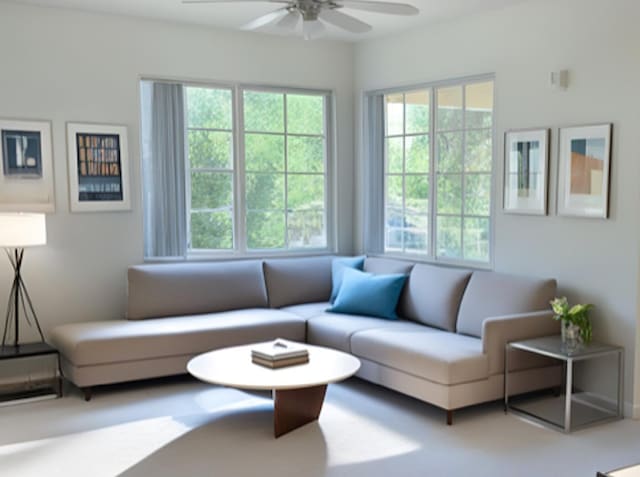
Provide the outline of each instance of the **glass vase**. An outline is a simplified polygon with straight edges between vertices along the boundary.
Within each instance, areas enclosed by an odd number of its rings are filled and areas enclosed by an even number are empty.
[[[562,341],[568,351],[573,351],[579,348],[582,344],[582,339],[579,326],[573,323],[571,323],[563,320],[561,330]]]

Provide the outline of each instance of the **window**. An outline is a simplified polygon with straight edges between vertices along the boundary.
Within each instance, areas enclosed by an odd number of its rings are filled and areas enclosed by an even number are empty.
[[[493,80],[480,80],[371,95],[381,97],[383,112],[383,135],[384,229],[383,252],[391,254],[409,254],[442,261],[457,262],[489,263],[491,259],[491,196],[493,144]]]
[[[244,91],[244,149],[246,188],[246,215],[247,245],[249,249],[326,248],[326,175],[325,156],[326,144],[324,104],[325,98],[321,96],[254,91]]]
[[[493,82],[484,82],[436,89],[437,111],[436,118],[437,149],[436,244],[436,256],[467,261],[490,262],[490,240],[491,190],[493,138]]]
[[[236,253],[326,250],[330,247],[328,229],[328,129],[330,94],[325,92],[235,87],[213,87],[198,85],[179,85],[185,108],[167,108],[168,98],[157,94],[162,84],[144,81],[143,86],[143,170],[146,200],[152,207],[145,206],[145,229],[167,228],[167,215],[185,230],[184,244],[164,253],[163,248],[145,246],[147,256],[171,256],[207,252]],[[155,179],[151,178],[158,162],[182,161],[185,177],[181,185],[179,170],[169,181],[157,172]],[[172,195],[178,196],[170,203],[180,203],[179,196],[184,195],[184,212],[166,206],[155,221],[147,217],[158,211],[148,210]],[[170,142],[172,128],[184,130],[184,154],[180,154],[179,137]],[[166,115],[172,116],[171,121],[164,121]],[[178,96],[174,88],[172,102]],[[166,158],[166,150],[175,151]],[[176,171],[179,166],[167,168]]]
[[[187,204],[189,204],[188,243],[190,249],[231,250],[234,248],[234,168],[232,91],[227,89],[216,89],[197,87],[185,87],[187,102],[187,153],[189,174],[187,176]]]
[[[386,110],[385,133],[385,213],[386,234],[385,251],[423,254],[428,253],[429,241],[430,135],[430,90],[425,90],[406,93],[385,95]]]

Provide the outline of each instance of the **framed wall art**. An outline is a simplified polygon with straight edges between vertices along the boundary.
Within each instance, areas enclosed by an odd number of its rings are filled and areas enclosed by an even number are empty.
[[[119,211],[130,210],[129,170],[127,132],[126,127],[122,126],[68,123],[67,128],[69,175],[70,204],[72,212],[113,211]]]
[[[33,121],[0,119],[0,211],[11,212],[55,212],[55,207],[51,129],[51,123],[47,121]]]
[[[530,130],[514,130],[505,132],[505,154],[504,203],[504,211],[507,213],[537,215],[547,215],[547,196],[549,149],[549,129],[532,129]]]
[[[603,218],[608,218],[608,208],[612,123],[599,125],[560,128],[559,140],[558,201],[558,215]]]

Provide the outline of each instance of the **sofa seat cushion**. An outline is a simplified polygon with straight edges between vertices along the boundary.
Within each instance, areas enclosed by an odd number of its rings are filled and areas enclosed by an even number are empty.
[[[305,321],[293,314],[277,310],[263,309],[247,309],[208,314],[141,320],[116,320],[66,324],[54,328],[50,334],[50,342],[69,361],[77,366],[113,363],[186,355],[194,355],[218,348],[269,340],[279,337],[297,341],[305,341]]]
[[[331,302],[315,302],[313,303],[309,303],[289,306],[280,308],[280,310],[292,313],[306,320],[315,316],[319,315],[324,314],[325,310],[331,306]]]
[[[409,374],[445,385],[452,385],[489,378],[488,356],[482,353],[482,341],[476,338],[443,331],[412,323],[406,323],[402,328],[377,329],[355,332],[351,338],[351,351],[354,355]]]
[[[312,317],[307,322],[307,341],[312,344],[329,347],[347,352],[351,352],[350,340],[352,335],[358,331],[381,328],[385,329],[396,326],[402,326],[405,322],[401,320],[390,320],[379,318],[345,314],[323,313],[324,314]]]

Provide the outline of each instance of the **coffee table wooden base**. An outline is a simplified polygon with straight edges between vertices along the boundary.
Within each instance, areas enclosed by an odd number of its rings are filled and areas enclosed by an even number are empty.
[[[274,398],[274,433],[276,438],[318,419],[321,411],[326,391],[327,385],[316,386],[297,389],[276,390]]]

